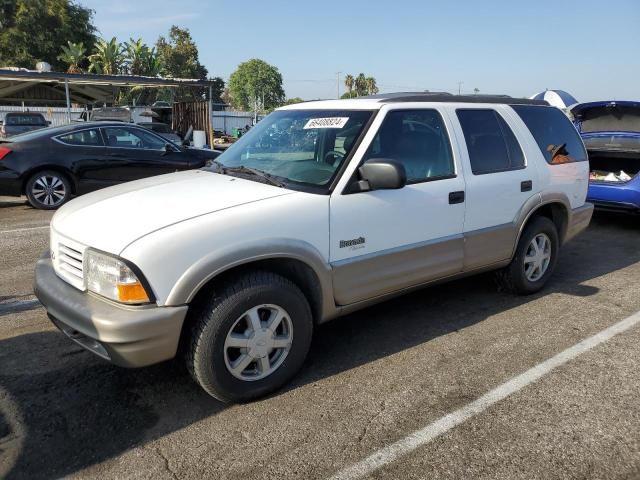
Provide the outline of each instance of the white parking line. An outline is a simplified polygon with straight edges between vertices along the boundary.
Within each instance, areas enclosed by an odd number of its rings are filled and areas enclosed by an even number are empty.
[[[479,414],[491,406],[536,381],[556,368],[570,361],[580,355],[640,323],[640,311],[565,350],[506,382],[469,404],[441,418],[427,426],[414,432],[398,441],[379,450],[363,460],[335,474],[331,480],[351,480],[361,478],[426,444],[469,419]]]
[[[48,223],[47,225],[34,227],[28,227],[15,229],[5,230],[0,230],[0,234],[9,233],[13,233],[29,231],[46,229],[50,228],[49,227]]]

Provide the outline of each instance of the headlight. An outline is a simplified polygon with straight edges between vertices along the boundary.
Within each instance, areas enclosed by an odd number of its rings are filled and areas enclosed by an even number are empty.
[[[118,258],[89,249],[84,260],[84,273],[86,285],[88,290],[121,303],[130,304],[150,303],[150,297],[141,281],[126,263]]]

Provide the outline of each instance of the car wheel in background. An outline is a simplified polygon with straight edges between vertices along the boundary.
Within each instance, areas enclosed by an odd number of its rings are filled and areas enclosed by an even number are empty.
[[[49,210],[56,209],[68,201],[71,195],[71,185],[68,179],[64,174],[54,171],[45,170],[37,172],[31,176],[27,182],[25,190],[30,204],[35,208]]]
[[[505,290],[522,295],[532,294],[542,289],[554,271],[557,261],[559,249],[559,241],[557,229],[554,223],[546,217],[538,216],[531,220],[525,228],[521,236],[514,256],[510,264],[497,272],[497,277],[500,284]]]
[[[187,366],[196,382],[211,395],[224,402],[239,402],[251,400],[268,394],[285,384],[301,367],[308,352],[312,336],[313,324],[310,307],[304,295],[296,285],[284,277],[268,272],[255,271],[238,277],[214,288],[210,297],[200,305],[194,306],[194,315],[186,354]]]

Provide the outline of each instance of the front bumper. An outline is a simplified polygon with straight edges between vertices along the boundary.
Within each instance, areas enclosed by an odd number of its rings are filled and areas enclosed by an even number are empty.
[[[171,307],[143,306],[133,307],[121,306],[76,289],[61,279],[55,274],[51,260],[48,254],[39,259],[36,266],[34,292],[47,311],[49,317],[60,330],[81,346],[119,366],[128,367],[142,367],[173,358],[176,354],[181,331],[188,306]]]

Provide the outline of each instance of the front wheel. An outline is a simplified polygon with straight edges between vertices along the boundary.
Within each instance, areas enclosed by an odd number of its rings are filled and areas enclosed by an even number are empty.
[[[32,175],[27,182],[26,187],[26,193],[29,203],[35,208],[47,210],[57,209],[69,200],[71,196],[71,186],[69,181],[66,176],[58,172],[46,170],[38,172]]]
[[[187,367],[198,384],[212,396],[224,402],[239,402],[251,400],[265,395],[281,387],[300,369],[305,359],[311,342],[313,326],[311,311],[307,300],[297,286],[284,277],[268,272],[255,272],[238,277],[218,291],[214,288],[213,294],[194,314],[187,354]]]
[[[555,269],[559,251],[559,240],[556,226],[551,220],[545,217],[538,217],[531,220],[522,233],[512,262],[505,268],[497,272],[499,282],[503,288],[516,294],[525,295],[534,293],[542,289]]]

